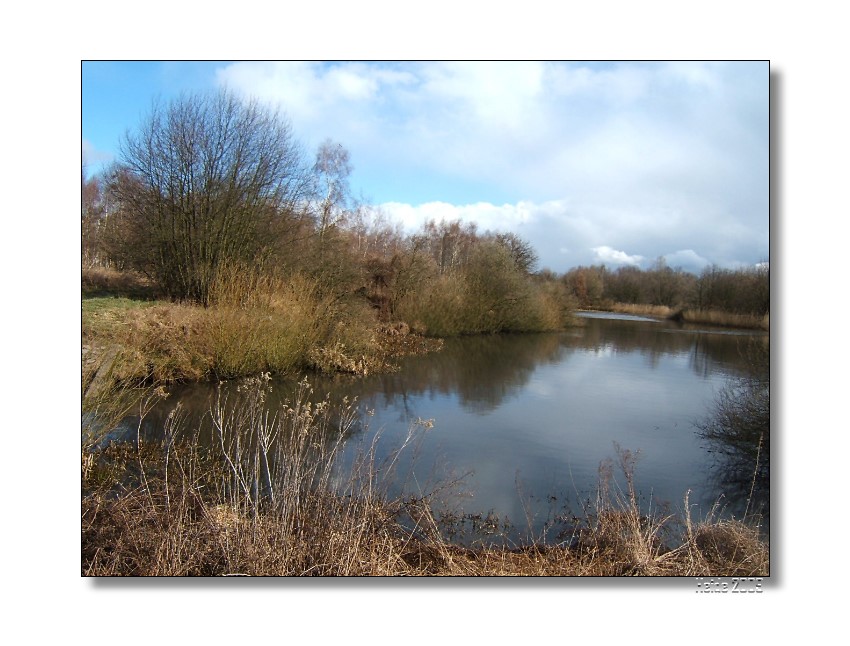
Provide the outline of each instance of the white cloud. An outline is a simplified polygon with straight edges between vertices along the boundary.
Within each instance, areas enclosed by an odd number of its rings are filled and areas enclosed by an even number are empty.
[[[461,63],[439,63],[423,68],[422,96],[429,102],[448,102],[453,105],[454,119],[485,129],[496,128],[519,128],[529,125],[529,118],[536,108],[543,90],[544,64],[539,62],[516,62],[494,63],[465,62]]]
[[[400,222],[407,233],[416,232],[427,220],[477,222],[480,231],[511,231],[531,242],[540,257],[540,266],[561,272],[578,265],[603,264],[614,267],[625,265],[647,267],[658,257],[664,256],[668,265],[697,273],[711,263],[732,267],[746,264],[736,258],[737,249],[718,248],[711,239],[698,240],[694,248],[681,248],[681,242],[689,239],[691,229],[700,228],[689,218],[661,217],[632,212],[627,209],[602,209],[592,205],[563,200],[540,202],[524,201],[499,205],[486,202],[458,205],[437,201],[416,205],[399,202],[389,202],[378,205],[391,222]],[[706,232],[717,226],[717,219],[704,222]]]
[[[639,266],[644,261],[644,257],[639,255],[629,255],[623,251],[617,250],[605,245],[592,248],[598,261],[604,264],[627,265]]]
[[[218,81],[241,93],[278,105],[291,117],[297,135],[311,148],[329,136],[349,148],[361,190],[412,229],[428,218],[476,220],[481,228],[510,229],[539,241],[541,257],[550,253],[551,262],[605,262],[632,264],[666,254],[683,265],[752,263],[768,255],[768,64],[704,63],[542,63],[538,62],[398,63],[242,63],[230,65],[218,71]]]
[[[701,256],[691,249],[681,250],[665,255],[665,260],[668,266],[672,268],[681,267],[686,270],[693,271],[699,271],[712,263]]]
[[[540,209],[537,205],[526,202],[498,205],[482,202],[465,205],[455,205],[444,202],[429,202],[417,206],[395,202],[381,204],[380,208],[393,220],[400,221],[408,232],[417,231],[427,220],[444,221],[459,220],[478,223],[482,232],[486,230],[497,231],[517,231],[522,225],[531,221]]]

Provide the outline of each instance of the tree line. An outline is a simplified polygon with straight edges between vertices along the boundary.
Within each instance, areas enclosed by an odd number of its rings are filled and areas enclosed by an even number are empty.
[[[224,92],[184,95],[166,104],[155,104],[136,130],[128,133],[121,143],[118,162],[98,176],[82,176],[82,256],[84,265],[103,265],[142,273],[167,299],[216,306],[236,275],[249,291],[259,276],[308,279],[321,297],[338,303],[369,302],[380,322],[404,321],[423,332],[440,335],[486,332],[559,329],[567,323],[574,307],[598,307],[610,302],[682,305],[752,312],[769,310],[769,285],[767,269],[729,271],[712,266],[699,277],[667,267],[660,259],[652,269],[579,267],[561,275],[537,269],[538,259],[530,243],[513,233],[479,231],[475,223],[429,221],[416,233],[408,236],[379,209],[354,199],[349,182],[352,166],[347,149],[327,139],[312,156],[304,153],[289,123],[280,113]]]
[[[244,274],[308,278],[321,296],[338,302],[369,301],[381,321],[405,320],[435,334],[562,328],[568,304],[566,290],[561,284],[543,288],[533,275],[537,258],[529,243],[511,233],[479,232],[474,224],[428,222],[415,235],[406,235],[379,210],[354,200],[349,181],[352,168],[348,151],[338,143],[325,140],[312,157],[305,154],[285,117],[254,102],[243,102],[227,92],[186,95],[163,105],[157,103],[135,131],[128,133],[121,143],[119,160],[103,174],[88,179],[83,171],[82,228],[82,262],[136,271],[146,277],[168,299],[214,306],[234,276]]]
[[[581,307],[602,308],[613,303],[665,306],[674,309],[716,310],[739,314],[764,315],[770,312],[770,275],[768,262],[736,269],[727,269],[712,265],[706,268],[698,275],[668,266],[663,258],[659,258],[650,268],[644,270],[633,266],[622,267],[612,270],[602,265],[576,267],[564,274],[563,279]]]

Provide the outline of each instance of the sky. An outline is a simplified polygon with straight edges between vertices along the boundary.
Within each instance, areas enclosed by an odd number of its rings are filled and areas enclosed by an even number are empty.
[[[668,265],[697,273],[710,264],[734,268],[769,260],[769,65],[767,61],[677,62],[107,62],[82,63],[82,146],[84,159],[93,173],[118,157],[121,135],[138,127],[156,99],[169,100],[183,93],[225,88],[281,111],[309,157],[328,138],[348,148],[353,166],[351,185],[354,194],[413,232],[427,219],[475,221],[481,231],[511,231],[531,242],[540,257],[539,267],[562,272],[579,265],[649,267],[663,256]]]

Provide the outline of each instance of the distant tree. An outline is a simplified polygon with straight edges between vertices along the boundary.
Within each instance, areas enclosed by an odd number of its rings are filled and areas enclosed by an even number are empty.
[[[704,309],[714,309],[743,314],[765,315],[770,312],[770,280],[769,263],[763,262],[755,266],[734,270],[721,268],[715,265],[705,268],[697,280],[694,291],[697,306]]]
[[[253,263],[275,250],[276,228],[286,219],[283,215],[299,209],[307,195],[309,176],[289,123],[277,113],[264,109],[254,102],[244,103],[225,91],[219,93],[184,95],[165,106],[155,105],[137,131],[124,137],[119,164],[112,174],[111,188],[121,215],[120,250],[128,264],[152,278],[166,294],[207,304],[217,272],[225,263]]]
[[[345,227],[350,239],[350,244],[356,256],[365,259],[371,258],[376,256],[385,259],[389,259],[403,250],[405,237],[401,223],[397,222],[393,223],[381,208],[368,205],[360,204],[348,215]]]
[[[90,266],[100,264],[103,260],[101,246],[100,235],[104,217],[106,213],[102,184],[99,177],[87,177],[85,164],[83,165],[81,175],[82,179],[81,188],[81,221],[82,259],[83,263]]]
[[[605,268],[596,266],[588,267],[580,266],[571,270],[564,275],[564,282],[581,307],[591,307],[600,305],[603,295],[605,284]]]
[[[693,279],[679,268],[673,269],[667,265],[666,259],[662,256],[657,258],[651,269],[645,272],[648,280],[648,290],[653,305],[661,305],[669,307],[677,307],[682,305],[689,299],[692,289]]]
[[[639,303],[649,303],[651,298],[648,291],[644,274],[638,267],[625,266],[607,274],[604,289],[604,298],[614,302],[634,304]]]
[[[761,314],[766,314],[770,312],[770,266],[769,261],[762,261],[756,265],[753,271],[753,286],[751,291],[752,297],[752,311]]]

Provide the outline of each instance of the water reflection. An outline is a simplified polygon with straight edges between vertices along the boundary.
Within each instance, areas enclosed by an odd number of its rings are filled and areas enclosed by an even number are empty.
[[[398,461],[399,472],[405,474],[398,488],[415,487],[472,472],[463,482],[470,496],[444,499],[457,515],[497,516],[532,534],[541,532],[565,506],[575,511],[595,493],[600,462],[613,456],[613,445],[641,451],[636,473],[637,488],[646,504],[680,507],[686,490],[705,515],[717,499],[735,500],[741,488],[736,468],[720,468],[696,431],[695,420],[704,419],[718,393],[728,381],[746,374],[745,348],[751,343],[766,344],[766,335],[734,335],[682,328],[665,322],[587,318],[583,327],[559,334],[481,336],[448,340],[442,352],[404,359],[398,372],[361,378],[311,376],[315,399],[357,400],[359,418],[347,461],[360,443],[369,446],[376,431],[383,434],[376,456],[379,460],[402,442],[418,418],[435,420],[414,452]],[[220,385],[202,384],[176,388],[168,401],[145,421],[144,433],[155,435],[176,400],[187,410],[189,427],[204,428],[205,414]],[[266,401],[272,410],[293,394],[295,381],[276,381]]]
[[[656,367],[662,357],[672,355],[688,355],[692,370],[700,376],[707,377],[718,371],[739,373],[746,368],[741,359],[753,342],[767,344],[769,337],[766,333],[704,328],[636,317],[622,318],[592,318],[584,316],[583,320],[586,324],[583,334],[575,338],[577,346],[589,349],[597,349],[608,343],[615,352],[634,352],[646,357],[649,367]]]
[[[697,423],[698,433],[707,449],[714,457],[712,473],[715,486],[723,488],[726,493],[726,502],[738,517],[746,514],[760,515],[769,527],[770,433],[770,372],[769,347],[755,343],[746,353],[745,373],[728,381],[717,395],[708,416]]]

